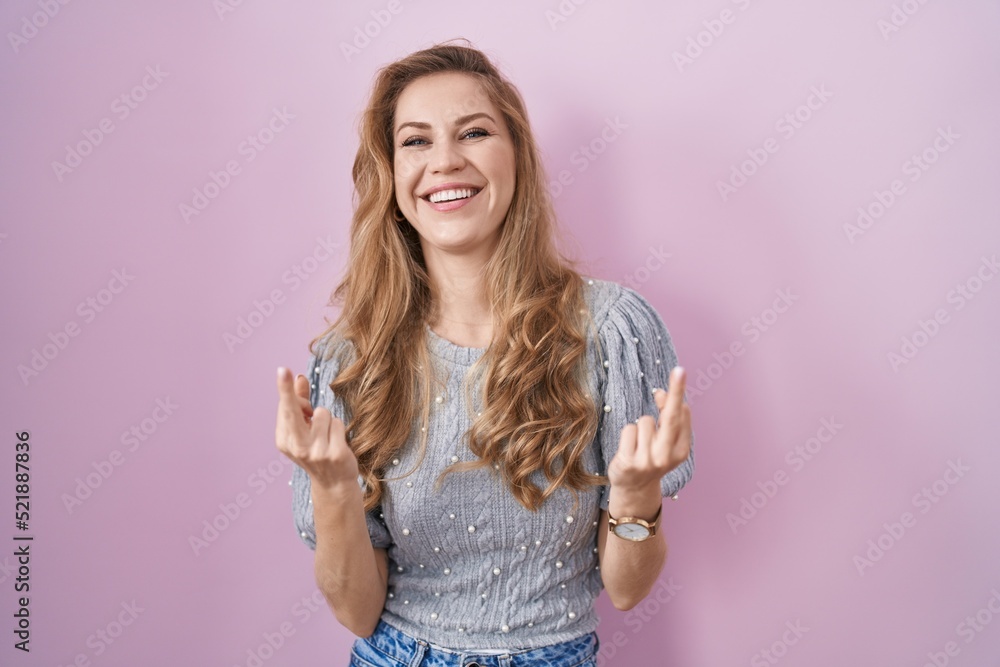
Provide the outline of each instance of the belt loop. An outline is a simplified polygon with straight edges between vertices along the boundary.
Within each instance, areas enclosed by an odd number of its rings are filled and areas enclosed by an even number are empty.
[[[499,656],[498,663],[499,667],[511,667],[512,661],[512,657],[508,654],[503,654]]]
[[[419,667],[428,648],[428,643],[418,638],[417,637],[415,651],[413,657],[410,662],[409,667]]]

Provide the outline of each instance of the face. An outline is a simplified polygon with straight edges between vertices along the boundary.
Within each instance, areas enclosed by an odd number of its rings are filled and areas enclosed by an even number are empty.
[[[425,258],[436,252],[456,254],[479,254],[485,259],[494,248],[513,195],[516,175],[514,147],[502,115],[485,94],[474,77],[463,73],[448,72],[422,76],[405,87],[397,102],[393,132],[394,150],[394,178],[398,207],[420,235]]]

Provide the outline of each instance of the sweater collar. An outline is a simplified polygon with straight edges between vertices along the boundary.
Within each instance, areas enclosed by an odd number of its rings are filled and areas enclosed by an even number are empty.
[[[484,354],[487,348],[462,347],[438,335],[430,328],[429,324],[424,324],[430,352],[437,357],[461,366],[469,367]]]

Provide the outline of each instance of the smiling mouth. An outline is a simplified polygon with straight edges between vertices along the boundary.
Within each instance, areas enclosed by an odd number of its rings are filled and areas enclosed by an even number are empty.
[[[438,191],[421,198],[431,203],[443,203],[471,198],[480,192],[482,189],[472,188],[462,188],[458,189],[451,189]]]

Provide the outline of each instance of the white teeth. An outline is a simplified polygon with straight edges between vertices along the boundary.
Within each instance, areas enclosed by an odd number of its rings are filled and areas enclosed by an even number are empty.
[[[475,189],[451,189],[447,190],[442,190],[431,194],[428,198],[432,203],[438,203],[440,202],[471,197],[479,191]]]

